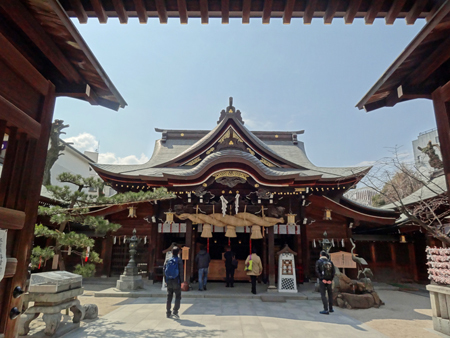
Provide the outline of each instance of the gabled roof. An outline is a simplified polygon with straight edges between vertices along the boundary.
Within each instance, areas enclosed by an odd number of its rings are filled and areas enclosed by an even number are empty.
[[[146,164],[131,165],[92,164],[100,176],[106,180],[131,181],[144,181],[149,183],[153,180],[160,182],[176,178],[183,180],[187,180],[201,177],[218,165],[222,168],[227,165],[231,168],[250,168],[259,177],[269,181],[272,180],[311,181],[336,182],[344,180],[358,180],[367,173],[370,167],[327,168],[317,167],[310,162],[306,155],[303,143],[297,140],[297,135],[304,131],[266,132],[252,132],[245,127],[241,121],[240,114],[233,106],[229,106],[226,113],[215,128],[208,132],[196,130],[192,131],[155,129],[163,134],[161,139],[156,141],[154,153],[150,160]],[[261,139],[256,135],[261,135]]]

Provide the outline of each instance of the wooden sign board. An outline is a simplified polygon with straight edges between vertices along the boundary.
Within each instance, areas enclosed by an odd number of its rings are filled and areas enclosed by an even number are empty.
[[[335,253],[331,253],[330,256],[331,260],[336,267],[341,268],[356,268],[356,264],[357,263],[352,260],[352,254],[348,252],[340,251]]]
[[[182,248],[182,260],[189,260],[189,247],[186,247],[186,246]]]

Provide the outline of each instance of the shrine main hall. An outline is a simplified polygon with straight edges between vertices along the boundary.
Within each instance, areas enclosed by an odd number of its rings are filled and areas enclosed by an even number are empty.
[[[235,275],[235,280],[247,280],[242,263],[255,247],[264,265],[263,281],[271,287],[276,285],[277,252],[288,246],[295,254],[295,268],[299,282],[315,278],[314,265],[319,256],[321,240],[326,236],[333,243],[332,251],[350,251],[352,247],[350,240],[355,229],[369,229],[393,225],[398,215],[392,211],[366,207],[343,197],[344,193],[356,185],[371,167],[318,167],[311,163],[306,155],[304,143],[297,138],[305,131],[251,131],[246,127],[241,112],[234,107],[231,97],[229,106],[221,112],[215,128],[211,130],[184,130],[156,129],[162,136],[156,142],[153,155],[147,163],[135,165],[94,164],[94,169],[106,183],[119,192],[140,191],[163,187],[174,194],[176,198],[155,202],[136,203],[121,210],[103,211],[110,221],[121,224],[123,228],[98,240],[104,265],[97,269],[100,276],[119,276],[128,261],[128,245],[123,241],[131,236],[134,228],[141,239],[136,258],[139,269],[153,281],[161,280],[165,252],[173,243],[190,248],[186,268],[187,280],[193,282],[196,278],[195,256],[202,243],[208,249],[212,259],[208,279],[220,281],[226,277],[222,254],[229,244],[240,262]],[[355,251],[366,246],[363,242]]]

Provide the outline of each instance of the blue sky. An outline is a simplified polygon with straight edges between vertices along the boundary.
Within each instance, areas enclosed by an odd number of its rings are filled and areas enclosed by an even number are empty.
[[[436,127],[431,101],[416,100],[368,113],[358,110],[355,105],[371,87],[423,26],[425,22],[421,19],[413,26],[408,26],[401,19],[391,26],[387,26],[378,18],[373,25],[367,27],[362,19],[356,19],[353,25],[345,25],[342,19],[335,19],[332,25],[324,25],[322,19],[314,19],[311,25],[303,25],[301,20],[293,19],[291,25],[283,25],[281,20],[272,20],[270,25],[262,25],[260,19],[252,19],[250,25],[242,25],[240,20],[230,20],[230,24],[222,25],[219,19],[210,19],[209,25],[201,25],[199,19],[190,19],[188,25],[180,25],[177,19],[169,19],[168,25],[160,25],[156,19],[149,19],[148,25],[140,25],[136,19],[130,19],[128,25],[120,25],[117,19],[109,19],[108,25],[101,25],[91,18],[87,24],[76,26],[129,106],[116,112],[73,99],[58,98],[54,116],[70,124],[66,136],[81,150],[94,150],[100,141],[101,162],[131,163],[142,162],[151,156],[155,140],[161,136],[154,131],[155,127],[173,129],[211,129],[215,126],[221,110],[227,106],[229,96],[233,96],[236,108],[241,110],[246,125],[252,130],[305,130],[305,134],[298,137],[305,143],[307,155],[317,166],[351,166],[378,160],[389,155],[389,148],[398,145],[404,152],[412,153],[412,141],[420,132]]]

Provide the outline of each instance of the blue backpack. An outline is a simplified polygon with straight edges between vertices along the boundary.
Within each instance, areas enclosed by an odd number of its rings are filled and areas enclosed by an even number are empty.
[[[178,257],[171,257],[167,262],[165,267],[165,271],[164,271],[166,279],[170,280],[171,279],[175,279],[179,277]]]

